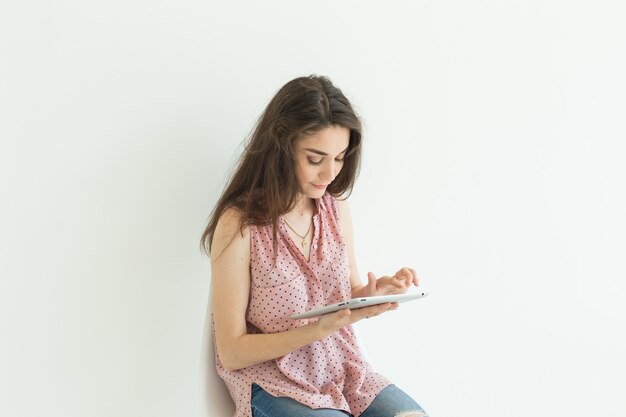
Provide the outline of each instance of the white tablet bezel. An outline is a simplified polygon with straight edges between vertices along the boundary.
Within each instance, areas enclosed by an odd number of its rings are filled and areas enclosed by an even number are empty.
[[[300,313],[291,315],[290,318],[295,319],[303,319],[315,317],[334,312],[347,308],[354,309],[390,302],[395,302],[400,303],[426,297],[430,292],[423,291],[415,293],[386,295],[382,296],[363,297],[355,298],[349,300],[318,308],[313,309]]]

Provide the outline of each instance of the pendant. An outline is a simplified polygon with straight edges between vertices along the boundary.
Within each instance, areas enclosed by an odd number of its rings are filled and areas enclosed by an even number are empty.
[[[305,241],[304,239],[302,242],[302,248],[305,248],[307,243],[306,239]]]

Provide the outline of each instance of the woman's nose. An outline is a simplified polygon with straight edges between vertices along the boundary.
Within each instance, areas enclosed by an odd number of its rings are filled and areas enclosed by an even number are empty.
[[[330,182],[334,181],[335,175],[335,168],[333,163],[332,162],[328,165],[327,165],[325,169],[321,172],[320,177],[324,180]]]

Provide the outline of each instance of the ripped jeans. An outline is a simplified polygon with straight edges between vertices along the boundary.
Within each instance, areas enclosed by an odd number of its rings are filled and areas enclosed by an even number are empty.
[[[252,405],[253,417],[342,417],[353,416],[344,411],[326,408],[313,409],[287,397],[273,397],[256,384],[252,384]],[[359,417],[427,417],[425,411],[409,396],[403,391],[394,385],[390,385],[382,390],[366,410]]]

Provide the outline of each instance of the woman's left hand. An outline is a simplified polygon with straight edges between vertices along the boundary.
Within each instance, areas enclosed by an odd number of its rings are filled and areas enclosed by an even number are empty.
[[[360,296],[373,296],[395,294],[402,294],[407,292],[411,285],[418,286],[419,284],[419,280],[414,269],[404,267],[397,272],[392,276],[385,276],[378,278],[371,272],[368,272],[368,284],[362,288],[362,292]]]

